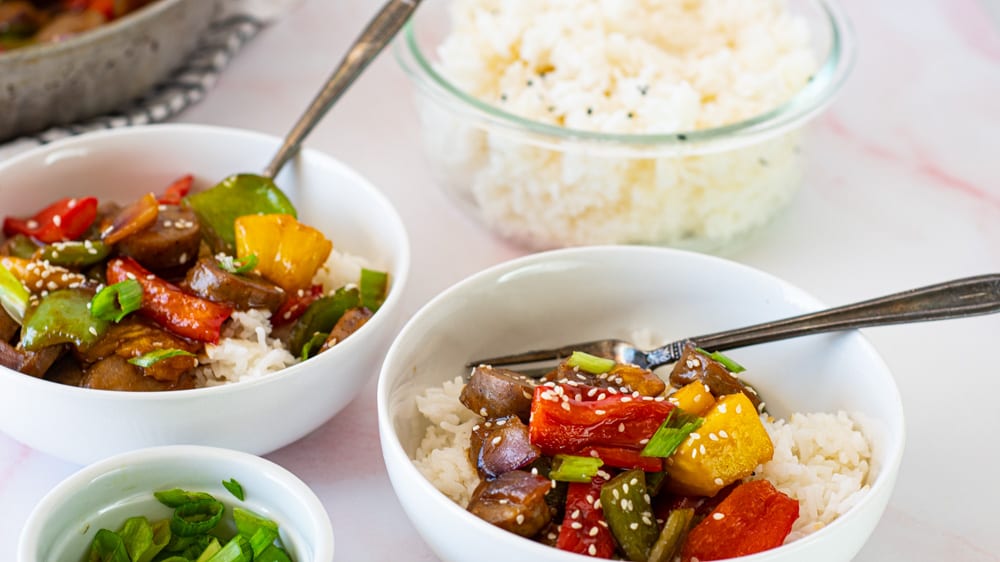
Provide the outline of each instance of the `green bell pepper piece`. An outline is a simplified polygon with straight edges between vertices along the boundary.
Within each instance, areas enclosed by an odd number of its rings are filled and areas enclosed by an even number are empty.
[[[332,295],[318,299],[311,304],[293,326],[289,339],[289,350],[296,357],[301,356],[303,347],[318,333],[329,334],[338,320],[348,309],[360,306],[360,294],[357,288],[346,289],[341,287]]]
[[[622,473],[603,485],[601,492],[601,503],[609,529],[623,551],[630,560],[640,562],[647,562],[650,550],[660,533],[650,503],[643,470],[633,469]]]
[[[187,196],[184,200],[197,214],[215,250],[232,252],[235,245],[234,222],[238,217],[257,214],[287,214],[297,218],[297,213],[292,203],[270,178],[252,174],[238,174],[229,177],[210,189]]]
[[[76,269],[86,267],[103,261],[110,254],[112,247],[102,242],[88,240],[81,242],[74,241],[66,242],[59,242],[44,246],[39,255],[39,259],[46,260],[53,265]]]
[[[17,234],[7,240],[6,246],[11,256],[26,259],[31,259],[40,248],[39,243],[34,242],[31,238],[23,234]]]
[[[107,330],[109,322],[91,316],[89,306],[93,293],[83,289],[60,289],[49,294],[43,298],[37,307],[27,313],[22,329],[22,346],[30,352],[54,345],[71,343],[83,350],[94,344]]]
[[[689,531],[694,514],[694,510],[690,508],[684,508],[671,511],[657,540],[650,551],[649,562],[672,562],[680,552]]]

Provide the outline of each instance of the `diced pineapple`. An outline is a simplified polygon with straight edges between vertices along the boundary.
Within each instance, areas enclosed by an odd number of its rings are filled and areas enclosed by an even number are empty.
[[[237,255],[241,260],[255,254],[259,260],[255,270],[265,278],[280,286],[289,294],[308,288],[319,267],[327,260],[332,249],[332,244],[320,231],[299,222],[291,215],[282,214],[248,215],[237,218],[234,225]]]
[[[703,416],[716,402],[715,398],[710,392],[708,387],[700,381],[695,381],[682,387],[669,396],[667,400],[688,413],[699,416]]]
[[[773,445],[755,409],[749,399],[741,393],[722,396],[705,415],[703,425],[689,436],[665,462],[666,471],[670,477],[668,485],[670,490],[676,493],[687,495],[712,496],[727,485],[749,476],[758,465],[771,459],[773,455]]]

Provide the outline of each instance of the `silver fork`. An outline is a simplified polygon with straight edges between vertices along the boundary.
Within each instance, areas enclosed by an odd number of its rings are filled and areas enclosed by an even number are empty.
[[[546,362],[556,363],[576,350],[651,369],[675,362],[680,358],[684,345],[689,342],[708,351],[720,351],[817,333],[902,323],[936,320],[1000,312],[1000,274],[988,274],[954,280],[816,312],[735,329],[682,339],[648,351],[637,348],[630,342],[618,339],[608,339],[577,343],[560,347],[479,359],[466,364],[469,368],[482,364],[497,366],[507,366]],[[536,365],[531,370],[522,370],[525,374],[540,376],[550,369]]]

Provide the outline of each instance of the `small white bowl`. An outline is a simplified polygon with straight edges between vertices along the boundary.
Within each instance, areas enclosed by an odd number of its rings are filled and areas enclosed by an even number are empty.
[[[231,507],[244,507],[279,524],[280,537],[290,555],[298,562],[329,562],[333,561],[334,539],[331,523],[324,507],[309,487],[293,474],[275,463],[256,456],[227,449],[197,446],[170,446],[144,449],[117,455],[86,467],[67,478],[50,491],[33,510],[23,528],[18,545],[18,562],[51,562],[84,559],[97,530],[103,528],[117,531],[128,517],[143,515],[152,520],[170,517],[171,510],[157,501],[152,492],[176,488],[209,493],[228,507],[224,519],[231,521]],[[246,501],[240,501],[222,486],[222,481],[236,479],[244,489]]]
[[[338,250],[367,258],[373,267],[389,270],[391,287],[387,299],[374,317],[353,335],[325,353],[271,375],[225,385],[189,390],[145,393],[96,390],[62,385],[0,368],[0,430],[30,447],[82,465],[119,452],[157,445],[194,444],[226,447],[262,455],[295,441],[320,426],[351,401],[375,373],[399,323],[398,310],[410,265],[409,241],[401,219],[386,197],[359,174],[329,156],[306,148],[275,179],[299,210],[300,220],[323,231]],[[182,174],[195,174],[196,188],[208,187],[233,173],[259,171],[281,143],[278,138],[248,131],[193,125],[159,125],[83,135],[47,145],[0,164],[0,200],[4,201],[3,215],[29,216],[60,198],[91,195],[127,203],[150,191],[159,191]]]
[[[610,337],[630,338],[637,330],[648,330],[666,342],[820,309],[820,303],[799,289],[766,273],[723,259],[671,249],[621,246],[566,249],[533,255],[495,266],[451,287],[423,307],[406,324],[388,352],[380,374],[377,399],[382,450],[390,480],[407,515],[431,548],[444,560],[512,561],[565,562],[590,559],[527,540],[480,520],[438,491],[411,462],[428,423],[416,409],[415,396],[467,372],[462,365],[476,358]],[[872,345],[858,332],[814,336],[734,350],[728,354],[749,369],[742,375],[760,391],[773,415],[784,418],[794,412],[852,412],[862,418],[874,443],[871,489],[859,503],[822,530],[784,546],[740,560],[833,562],[850,560],[871,534],[886,506],[895,483],[904,445],[903,411],[893,376]]]

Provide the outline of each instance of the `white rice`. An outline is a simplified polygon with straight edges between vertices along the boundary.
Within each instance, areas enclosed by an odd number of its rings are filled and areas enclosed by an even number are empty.
[[[199,356],[199,366],[195,371],[197,386],[214,386],[231,382],[251,379],[279,371],[300,361],[285,348],[279,339],[273,337],[269,310],[255,309],[247,311],[235,311],[224,326],[222,336],[217,344],[206,344],[203,354]],[[369,262],[361,257],[333,250],[327,260],[318,270],[313,280],[314,284],[323,284],[325,294],[344,286],[357,284],[362,267],[370,267]]]
[[[743,121],[780,106],[804,86],[817,68],[806,23],[790,14],[784,0],[453,0],[451,7],[452,30],[440,47],[438,70],[462,90],[509,113],[558,127],[616,134],[689,132]],[[800,180],[799,131],[794,131],[745,147],[704,155],[692,144],[668,155],[607,156],[591,147],[559,141],[531,142],[498,129],[486,129],[421,97],[425,141],[439,177],[455,195],[477,206],[488,224],[503,235],[536,248],[607,243],[722,244],[763,223],[789,200]]]
[[[821,529],[855,505],[868,492],[872,448],[870,440],[860,425],[844,411],[833,413],[792,414],[788,420],[764,421],[774,444],[774,455],[771,461],[764,464],[754,477],[768,480],[779,490],[798,500],[800,515],[794,524],[786,543]]]
[[[757,469],[755,477],[769,480],[778,489],[799,501],[800,514],[787,538],[786,543],[821,529],[858,502],[869,489],[869,467],[872,455],[870,440],[859,425],[845,412],[831,413],[795,413],[787,420],[769,421],[766,416],[762,418],[774,444],[774,458]],[[480,479],[468,456],[469,440],[472,426],[481,422],[481,418],[463,406],[458,400],[464,381],[461,376],[437,388],[430,388],[416,398],[417,407],[430,423],[414,456],[414,465],[439,490],[463,508],[467,505]]]

